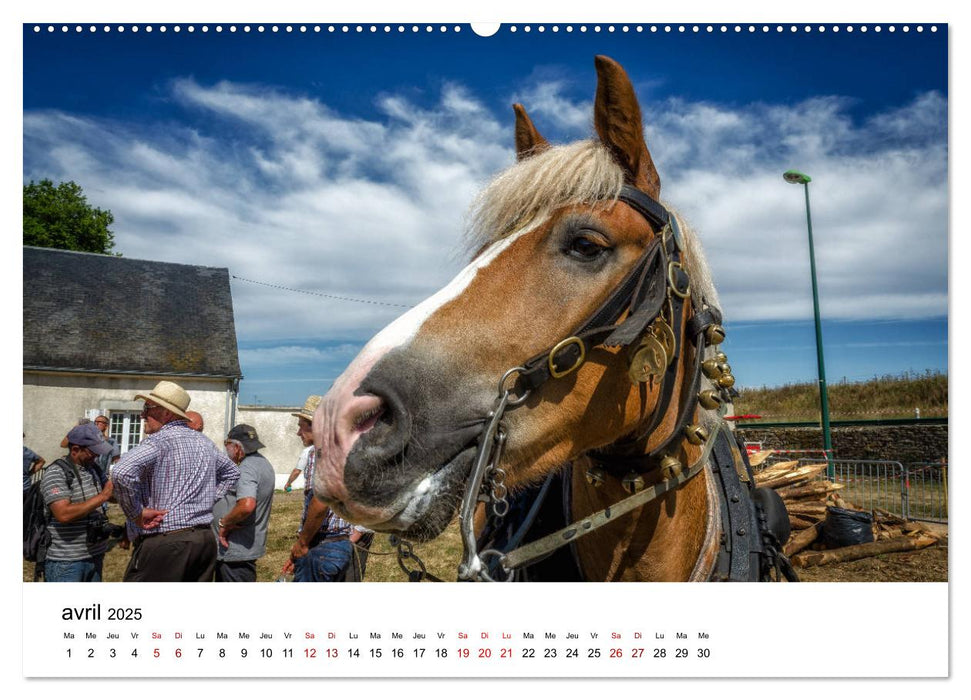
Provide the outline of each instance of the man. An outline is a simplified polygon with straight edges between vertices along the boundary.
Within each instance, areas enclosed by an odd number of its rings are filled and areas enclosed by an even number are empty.
[[[309,459],[313,449],[313,440],[311,432],[304,433],[300,427],[300,421],[305,420],[312,425],[313,414],[322,399],[321,395],[311,395],[307,399],[303,408],[296,413],[290,414],[298,419],[298,428],[297,435],[302,441],[304,448],[299,456],[297,464],[289,476],[284,486],[284,491],[290,493],[293,483],[301,474],[306,472]],[[305,499],[310,487],[309,480],[305,476],[304,485],[304,491]]]
[[[257,451],[266,446],[260,442],[255,429],[247,424],[240,424],[231,429],[225,441],[226,453],[239,466],[240,476],[234,489],[216,503],[213,509],[213,529],[219,544],[215,576],[216,582],[256,582],[256,560],[266,554],[266,539],[275,485],[275,471],[267,459]]]
[[[81,417],[75,425],[78,426],[86,424],[91,423],[90,419],[86,417]],[[60,444],[60,448],[69,448],[69,443],[68,438],[66,435],[62,440]]]
[[[202,415],[195,411],[186,411],[186,415],[188,419],[188,424],[190,428],[198,432],[202,432],[204,429],[204,421]]]
[[[161,381],[148,395],[136,394],[135,399],[144,401],[143,415],[146,436],[141,443],[127,452],[115,465],[112,476],[118,501],[134,528],[137,538],[123,581],[212,581],[218,548],[210,530],[213,505],[229,491],[239,477],[239,468],[204,435],[189,428],[186,413],[190,400],[188,393],[175,382]]]
[[[301,412],[291,414],[298,418],[298,435],[303,443],[309,450],[306,466],[303,470],[305,482],[304,491],[304,509],[297,541],[292,547],[290,559],[284,567],[284,573],[294,572],[294,582],[343,581],[351,564],[353,542],[360,539],[363,533],[352,528],[351,524],[336,515],[322,502],[313,497],[313,471],[315,460],[313,446],[312,423],[314,411],[321,400],[321,396],[309,396]]]
[[[106,482],[110,473],[111,466],[120,455],[120,449],[115,438],[110,437],[109,432],[109,421],[106,416],[100,415],[94,419],[94,423],[101,432],[105,439],[112,447],[112,451],[108,454],[98,457],[97,461],[97,465],[102,475],[102,483]]]
[[[111,453],[112,447],[105,442],[102,434],[93,424],[89,423],[74,427],[67,435],[69,454],[48,466],[41,483],[41,490],[52,517],[48,524],[50,543],[47,549],[44,576],[47,582],[101,582],[104,554],[107,548],[108,524],[100,510],[113,494],[111,481],[101,486],[95,462],[97,456]]]
[[[41,470],[47,462],[24,444],[23,449],[23,491],[25,495],[32,482],[32,475]],[[25,434],[22,435],[25,439]]]

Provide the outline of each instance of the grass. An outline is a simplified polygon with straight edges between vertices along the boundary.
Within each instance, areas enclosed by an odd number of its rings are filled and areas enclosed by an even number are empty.
[[[302,492],[295,491],[288,493],[275,491],[267,539],[267,555],[257,561],[257,582],[276,581],[287,560],[299,526],[303,500]],[[456,570],[463,549],[456,521],[442,535],[431,543],[413,545],[413,554],[422,560],[428,573],[446,581],[455,581]],[[365,581],[408,581],[408,577],[398,565],[396,550],[390,543],[387,535],[377,533],[373,541],[366,567]],[[106,553],[103,570],[103,581],[121,582],[132,551],[114,546]],[[118,505],[109,504],[109,520],[122,525],[125,519]],[[34,564],[24,561],[23,566],[23,581],[33,581]],[[418,568],[412,560],[409,567]]]
[[[915,409],[919,408],[921,417],[946,417],[948,413],[948,378],[946,374],[928,371],[922,374],[910,373],[894,376],[888,375],[861,382],[840,382],[827,384],[831,420],[910,418],[915,417]],[[780,387],[740,388],[740,396],[734,401],[734,412],[739,415],[751,414],[760,415],[764,421],[819,421],[819,399],[818,386],[815,382],[785,385]]]
[[[947,374],[928,373],[881,377],[858,383],[841,382],[828,385],[832,420],[878,418],[913,417],[915,406],[920,408],[922,417],[948,416],[948,385]],[[734,406],[735,414],[757,414],[767,421],[818,420],[818,390],[815,382],[772,388],[743,388]],[[267,542],[267,555],[257,562],[257,581],[275,581],[288,558],[299,524],[302,507],[302,492],[275,492]],[[413,554],[424,562],[427,572],[443,580],[454,581],[462,549],[457,523],[453,522],[443,534],[431,543],[413,545]],[[398,563],[396,552],[387,535],[377,534],[372,544],[364,581],[408,581],[407,576]],[[946,492],[935,484],[922,484],[919,493],[911,495],[911,513],[917,517],[918,512],[940,512],[942,499],[946,513]],[[106,555],[103,576],[105,581],[121,581],[131,552],[114,547]],[[857,492],[851,487],[841,494],[849,500],[869,496],[869,487],[862,489],[863,484],[855,484]],[[112,522],[123,524],[124,519],[117,505],[111,504],[109,514]],[[33,564],[23,562],[24,581],[33,581]],[[899,492],[895,488],[887,493],[888,505],[899,505]],[[416,568],[416,562],[410,561],[409,568]]]

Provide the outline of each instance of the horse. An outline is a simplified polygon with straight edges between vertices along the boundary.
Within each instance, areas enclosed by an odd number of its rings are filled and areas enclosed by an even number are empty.
[[[554,147],[541,135],[521,104],[514,104],[516,163],[497,176],[471,204],[467,234],[472,260],[450,283],[372,337],[323,398],[313,420],[317,464],[313,478],[314,495],[349,521],[408,540],[425,541],[438,536],[458,513],[465,552],[457,573],[460,580],[701,581],[766,579],[786,561],[779,551],[789,534],[781,502],[755,490],[748,463],[722,419],[735,379],[719,345],[725,337],[717,294],[699,240],[684,218],[660,202],[660,179],[645,140],[640,107],[628,74],[612,58],[596,56],[597,85],[593,113],[596,138]]]

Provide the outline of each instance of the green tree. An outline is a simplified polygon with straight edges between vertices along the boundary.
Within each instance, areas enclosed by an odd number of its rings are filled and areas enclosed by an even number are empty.
[[[114,246],[113,234],[108,227],[115,221],[112,213],[89,205],[81,187],[73,181],[65,182],[55,185],[50,179],[44,179],[36,183],[31,182],[23,187],[23,245],[107,254],[111,254]]]

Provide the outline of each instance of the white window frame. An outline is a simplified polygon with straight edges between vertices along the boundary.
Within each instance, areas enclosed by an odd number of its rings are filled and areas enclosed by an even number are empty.
[[[144,436],[144,422],[139,411],[111,410],[107,412],[109,421],[109,435],[117,440],[122,455],[130,449],[138,444]],[[117,430],[119,424],[121,429]]]

